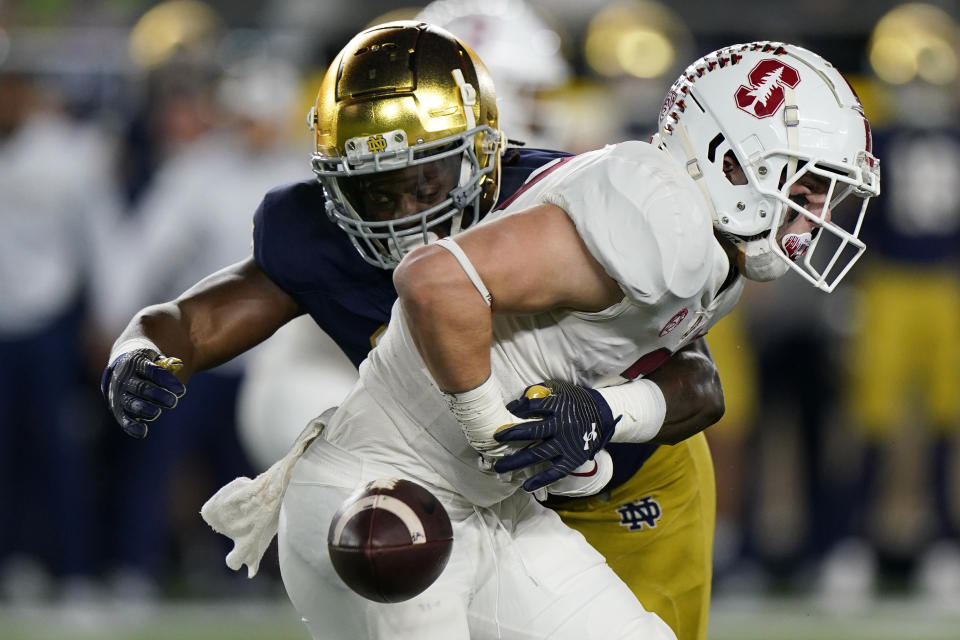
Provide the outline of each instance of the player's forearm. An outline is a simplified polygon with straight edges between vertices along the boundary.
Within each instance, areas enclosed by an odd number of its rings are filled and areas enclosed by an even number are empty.
[[[147,307],[137,313],[114,343],[111,355],[111,360],[122,353],[135,348],[149,347],[163,355],[176,357],[183,362],[183,367],[175,374],[184,382],[195,372],[211,366],[198,359],[195,347],[190,338],[189,326],[184,320],[177,305],[173,301]]]
[[[179,359],[184,364],[176,375],[185,382],[196,372],[207,370],[233,359],[270,335],[267,327],[245,324],[241,319],[231,320],[227,314],[209,313],[198,313],[192,310],[191,300],[177,300],[147,307],[139,312],[131,321],[114,344],[114,355],[123,344],[139,347],[138,342],[145,339],[153,343],[158,353]],[[243,315],[237,310],[238,317]]]
[[[177,375],[184,381],[195,372],[211,368],[234,358],[270,336],[281,326],[302,312],[295,300],[279,288],[249,259],[221,270],[203,279],[175,300],[145,308],[134,317],[115,344],[114,352],[127,341],[147,339],[157,346],[155,350],[166,356],[176,357],[184,363]]]

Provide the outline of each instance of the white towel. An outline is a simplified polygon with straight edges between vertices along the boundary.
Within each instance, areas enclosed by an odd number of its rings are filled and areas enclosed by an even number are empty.
[[[234,547],[226,557],[226,566],[238,571],[245,563],[248,567],[248,578],[256,576],[262,557],[278,530],[279,516],[282,500],[294,466],[309,445],[318,437],[336,409],[332,407],[310,422],[298,437],[287,454],[254,479],[239,477],[222,487],[201,508],[201,516],[214,530],[230,538],[234,543]]]

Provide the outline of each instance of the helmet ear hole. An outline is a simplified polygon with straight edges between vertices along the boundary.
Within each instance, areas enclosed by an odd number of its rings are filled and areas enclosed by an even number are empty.
[[[748,179],[741,163],[733,150],[727,149],[722,156],[722,170],[725,178],[731,185],[740,186],[748,184]]]
[[[722,133],[718,133],[709,143],[707,153],[707,159],[712,163],[716,162],[717,148],[722,144],[725,139]]]

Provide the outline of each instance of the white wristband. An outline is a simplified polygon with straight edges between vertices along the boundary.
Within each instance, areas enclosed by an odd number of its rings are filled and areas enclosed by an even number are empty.
[[[666,411],[666,403],[661,389],[652,381],[645,379],[639,379],[621,385],[596,389],[608,403],[614,416],[623,415],[617,425],[610,442],[644,443],[652,440],[659,432],[664,422]]]
[[[108,359],[108,365],[113,363],[121,354],[138,349],[148,349],[160,354],[160,350],[158,346],[149,339],[142,337],[133,338],[114,344]]]
[[[502,445],[493,438],[494,433],[502,426],[524,422],[507,410],[499,386],[491,375],[486,381],[476,388],[461,393],[445,393],[450,408],[457,419],[470,445],[480,452],[489,451]]]

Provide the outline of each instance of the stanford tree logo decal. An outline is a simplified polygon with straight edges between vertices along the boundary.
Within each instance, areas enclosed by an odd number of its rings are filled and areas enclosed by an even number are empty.
[[[736,104],[742,110],[757,118],[766,118],[777,112],[784,102],[784,87],[795,88],[800,81],[800,76],[794,68],[776,59],[763,59],[750,72],[747,77],[750,86],[740,85],[735,95]]]

